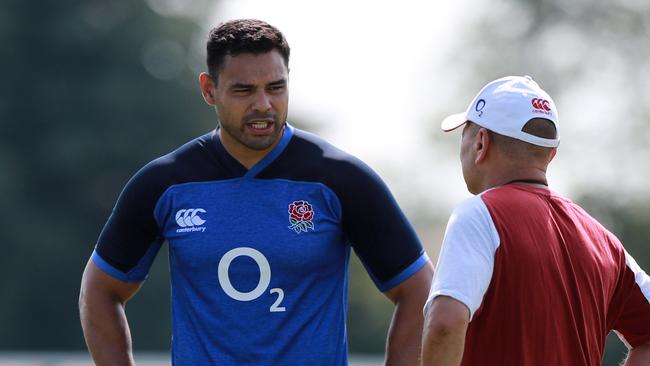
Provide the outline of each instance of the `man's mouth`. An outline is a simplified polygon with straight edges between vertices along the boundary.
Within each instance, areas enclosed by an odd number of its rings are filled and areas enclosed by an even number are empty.
[[[251,134],[256,135],[267,135],[273,132],[274,126],[274,120],[265,119],[263,120],[253,120],[245,124],[247,129]]]
[[[268,128],[270,126],[272,122],[268,121],[254,121],[248,124],[252,129],[257,130],[264,130]]]

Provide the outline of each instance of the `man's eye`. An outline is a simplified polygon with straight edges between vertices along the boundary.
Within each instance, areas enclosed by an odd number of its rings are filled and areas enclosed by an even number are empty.
[[[269,89],[271,91],[281,91],[285,89],[285,85],[273,85],[275,86],[270,86]]]
[[[232,92],[236,93],[241,94],[250,92],[250,88],[236,88],[232,90],[234,91]]]

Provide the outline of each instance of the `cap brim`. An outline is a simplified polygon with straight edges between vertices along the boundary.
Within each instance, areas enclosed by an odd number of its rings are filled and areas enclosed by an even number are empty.
[[[467,121],[467,117],[465,111],[460,113],[454,114],[447,117],[442,121],[441,125],[441,129],[446,132],[451,131],[463,125]]]

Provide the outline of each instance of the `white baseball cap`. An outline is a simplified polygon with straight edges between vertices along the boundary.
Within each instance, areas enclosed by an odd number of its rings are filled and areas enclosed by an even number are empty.
[[[557,110],[555,104],[549,95],[529,76],[507,76],[488,83],[475,97],[465,112],[452,115],[443,120],[441,127],[446,133],[463,125],[466,121],[470,121],[496,133],[507,136],[539,146],[555,148],[559,145],[560,139]],[[542,118],[550,120],[556,127],[557,135],[555,139],[543,138],[521,131],[525,124],[533,118]]]

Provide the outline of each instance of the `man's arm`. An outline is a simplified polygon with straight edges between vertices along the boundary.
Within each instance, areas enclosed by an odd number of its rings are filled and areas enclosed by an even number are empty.
[[[128,283],[120,281],[104,273],[91,259],[86,266],[82,279],[79,301],[80,318],[87,346],[96,365],[125,366],[135,365],[132,353],[130,332],[124,309],[126,303],[137,291],[143,282],[133,283]]]
[[[465,339],[467,329],[469,322],[469,309],[462,303],[450,297],[444,296],[438,296],[431,303],[425,316],[425,323],[423,332],[422,351],[422,366],[456,366],[460,365],[464,349]]]
[[[644,344],[630,349],[626,360],[623,366],[637,366],[650,365],[650,341]]]
[[[396,305],[391,325],[388,334],[386,348],[386,365],[417,365],[421,343],[421,333],[423,322],[422,310],[427,298],[433,274],[433,266],[428,260],[425,265],[405,281],[384,294]]]

